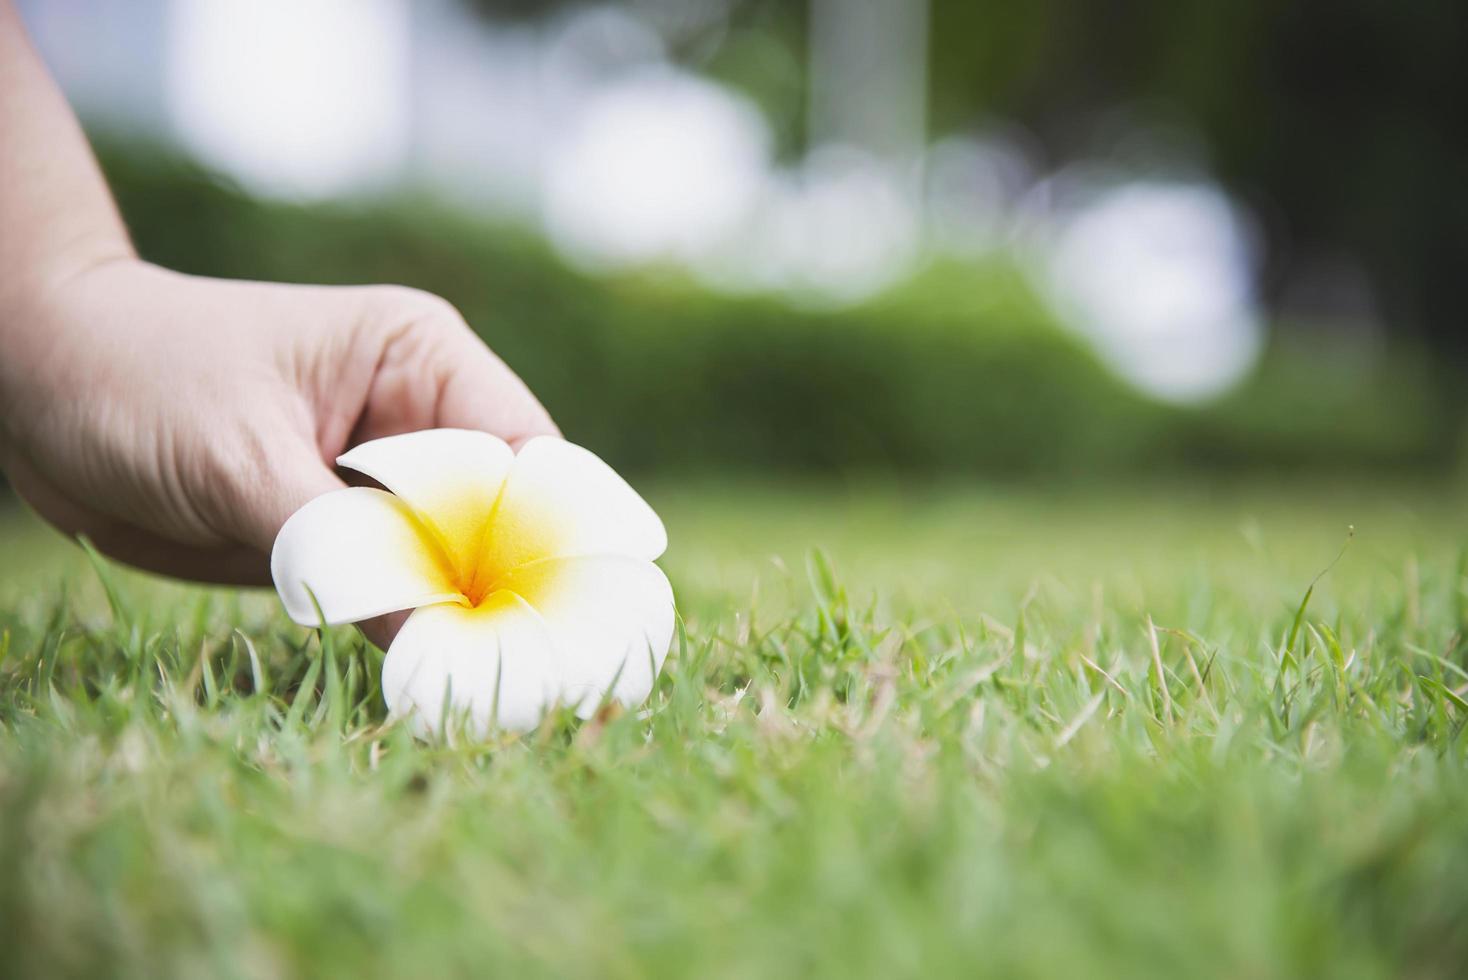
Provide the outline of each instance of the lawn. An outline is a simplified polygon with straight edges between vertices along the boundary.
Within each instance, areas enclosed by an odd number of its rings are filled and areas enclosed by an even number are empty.
[[[669,570],[686,624],[648,709],[485,744],[425,745],[388,726],[375,680],[382,657],[347,628],[322,635],[288,624],[271,595],[185,588],[101,565],[11,509],[0,520],[0,973],[26,975],[799,977],[812,976],[1449,976],[1468,961],[1468,702],[1468,509],[1457,486],[1281,480],[1273,484],[1166,483],[1108,489],[690,484],[647,488],[670,527]]]

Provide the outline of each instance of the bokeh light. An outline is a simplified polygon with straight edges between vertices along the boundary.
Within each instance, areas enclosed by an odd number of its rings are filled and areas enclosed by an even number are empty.
[[[1183,402],[1204,399],[1227,390],[1247,374],[1259,355],[1264,331],[1253,298],[1253,262],[1241,217],[1223,193],[1212,185],[1139,181],[1103,191],[1071,214],[1060,216],[1046,269],[1052,293],[1067,321],[1091,340],[1102,357],[1123,376],[1154,396]]]
[[[396,175],[407,150],[408,6],[401,0],[257,0],[246,5],[224,0],[188,0],[172,4],[168,49],[168,106],[179,139],[200,158],[262,192],[279,195],[313,197],[334,195],[385,182]]]
[[[769,154],[769,132],[753,105],[724,89],[684,73],[661,69],[641,72],[607,84],[583,105],[566,137],[552,150],[544,190],[546,225],[553,241],[567,254],[584,263],[621,265],[667,258],[691,258],[705,253],[730,234],[753,206],[762,188]]]

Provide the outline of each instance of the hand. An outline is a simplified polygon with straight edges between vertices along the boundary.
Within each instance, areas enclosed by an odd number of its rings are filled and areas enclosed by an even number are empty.
[[[68,276],[3,313],[4,356],[0,360],[0,465],[21,495],[48,521],[68,534],[85,534],[106,554],[144,569],[205,581],[244,584],[269,583],[268,555],[276,533],[289,515],[309,499],[343,485],[330,462],[351,444],[428,426],[484,429],[514,444],[557,431],[544,409],[513,372],[475,336],[448,302],[404,286],[320,287],[215,280],[174,273],[131,258],[117,258]]]

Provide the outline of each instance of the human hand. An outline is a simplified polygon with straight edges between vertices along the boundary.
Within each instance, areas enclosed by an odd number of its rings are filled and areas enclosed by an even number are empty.
[[[310,498],[344,485],[330,462],[352,444],[382,436],[434,426],[487,430],[516,446],[531,436],[558,433],[549,416],[517,376],[478,339],[449,304],[431,294],[396,286],[322,287],[219,280],[180,275],[131,258],[117,258],[57,280],[0,313],[0,465],[19,492],[44,518],[67,534],[85,534],[105,553],[140,568],[208,582],[268,584],[270,547],[284,520]]]

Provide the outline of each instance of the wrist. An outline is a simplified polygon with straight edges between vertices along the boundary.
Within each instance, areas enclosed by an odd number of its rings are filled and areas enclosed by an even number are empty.
[[[45,308],[64,296],[65,290],[80,279],[101,268],[123,263],[140,262],[128,239],[111,235],[96,235],[76,240],[48,254],[34,256],[30,262],[20,263],[0,286],[0,336],[17,326],[15,321]]]
[[[35,418],[39,408],[51,403],[61,380],[63,389],[85,359],[74,356],[96,346],[96,331],[104,319],[86,311],[97,307],[83,298],[96,291],[98,283],[115,275],[128,278],[128,268],[146,266],[125,242],[121,245],[100,240],[68,249],[52,261],[32,264],[0,284],[0,387],[0,462],[24,448],[25,420]]]

